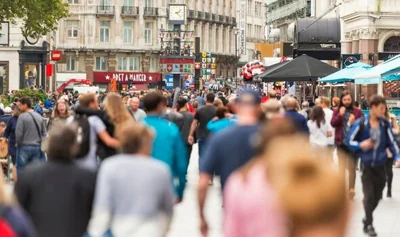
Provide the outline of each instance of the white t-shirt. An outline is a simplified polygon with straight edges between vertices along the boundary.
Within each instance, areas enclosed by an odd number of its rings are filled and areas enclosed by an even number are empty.
[[[334,129],[331,125],[331,121],[333,116],[333,112],[332,110],[328,108],[324,108],[325,118],[326,123],[328,124],[329,130],[330,131],[332,132],[332,136],[328,138],[328,144],[330,145],[334,145],[335,143],[335,127]]]
[[[79,158],[75,161],[80,167],[88,169],[93,171],[97,171],[98,167],[97,154],[96,155],[97,149],[97,135],[102,132],[106,130],[106,128],[104,124],[100,118],[96,116],[91,116],[87,118],[90,125],[90,148],[89,152],[85,157]],[[73,122],[73,116],[72,116],[68,118],[67,123],[70,123],[69,124]]]
[[[322,147],[327,146],[328,144],[328,139],[327,135],[329,130],[328,122],[322,123],[320,127],[318,127],[316,122],[314,121],[309,120],[307,123],[310,133],[310,143],[315,146]]]

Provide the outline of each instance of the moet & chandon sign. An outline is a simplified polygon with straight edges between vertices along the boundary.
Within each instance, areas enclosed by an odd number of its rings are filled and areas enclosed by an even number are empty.
[[[247,1],[245,0],[241,0],[240,3],[240,7],[239,26],[239,54],[242,55],[246,55],[246,19],[247,5]]]

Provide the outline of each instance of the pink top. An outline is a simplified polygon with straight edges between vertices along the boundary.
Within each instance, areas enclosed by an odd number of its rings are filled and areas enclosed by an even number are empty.
[[[267,181],[265,175],[265,168],[258,166],[254,166],[249,172],[245,182],[241,174],[235,173],[229,178],[224,191],[224,233],[226,237],[287,237],[287,232],[286,219],[277,197],[271,186]]]

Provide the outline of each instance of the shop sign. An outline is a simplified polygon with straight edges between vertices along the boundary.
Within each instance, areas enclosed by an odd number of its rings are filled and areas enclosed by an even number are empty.
[[[359,62],[361,58],[361,54],[343,54],[342,57],[342,69],[346,68],[346,67],[351,65],[352,64]]]
[[[109,83],[111,79],[111,78],[115,78],[118,83],[126,83],[130,82],[136,84],[148,84],[160,81],[161,75],[160,73],[137,72],[136,72],[93,72],[93,76],[95,84],[96,83]]]
[[[60,51],[51,51],[51,60],[54,61],[60,61],[62,57],[62,52]]]
[[[247,5],[247,1],[245,0],[241,0],[240,2],[240,6],[239,25],[239,54],[242,55],[246,55],[246,31]]]
[[[396,53],[380,52],[382,53],[378,53],[378,60],[382,61],[386,61],[400,54],[400,53]]]

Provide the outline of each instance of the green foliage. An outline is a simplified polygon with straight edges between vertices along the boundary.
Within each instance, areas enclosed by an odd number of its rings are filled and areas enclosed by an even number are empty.
[[[17,23],[17,19],[22,19],[23,23],[21,29],[24,36],[30,36],[34,38],[37,38],[50,32],[57,30],[58,22],[60,19],[68,16],[68,4],[61,1],[63,0],[0,0],[0,22],[9,21],[14,24]]]
[[[38,103],[39,100],[43,102],[46,100],[47,96],[45,93],[43,93],[33,90],[26,88],[24,89],[18,90],[15,95],[14,95],[10,97],[10,101],[11,103],[14,99],[16,97],[20,98],[24,96],[28,96],[32,98],[34,104]]]

